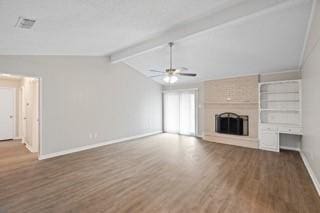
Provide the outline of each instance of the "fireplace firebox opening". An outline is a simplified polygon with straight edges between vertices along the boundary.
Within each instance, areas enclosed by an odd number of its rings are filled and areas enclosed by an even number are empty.
[[[249,123],[248,116],[244,115],[239,115],[235,113],[227,112],[224,113],[215,115],[215,131],[219,133],[236,135],[247,136],[249,135],[248,126],[249,128]]]

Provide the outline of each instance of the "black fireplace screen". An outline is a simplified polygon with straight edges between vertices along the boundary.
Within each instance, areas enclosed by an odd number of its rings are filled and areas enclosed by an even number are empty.
[[[249,133],[248,128],[248,116],[238,115],[234,113],[232,113],[226,112],[228,113],[224,113],[216,115],[215,116],[215,131],[219,133],[238,135],[248,136]]]

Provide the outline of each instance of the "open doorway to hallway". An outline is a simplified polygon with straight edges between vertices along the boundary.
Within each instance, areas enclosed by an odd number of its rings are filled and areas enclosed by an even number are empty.
[[[40,79],[6,74],[0,74],[0,148],[6,141],[7,143],[14,142],[22,142],[30,152],[39,153],[40,147],[40,83]]]

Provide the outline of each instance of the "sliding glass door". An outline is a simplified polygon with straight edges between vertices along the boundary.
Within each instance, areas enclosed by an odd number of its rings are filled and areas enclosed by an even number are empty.
[[[195,135],[196,131],[196,124],[195,91],[182,91],[180,92],[168,92],[164,93],[164,131],[171,133],[177,133],[187,135]]]

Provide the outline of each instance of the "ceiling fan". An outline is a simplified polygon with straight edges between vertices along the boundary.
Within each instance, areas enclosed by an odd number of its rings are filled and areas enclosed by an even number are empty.
[[[168,44],[170,48],[170,64],[169,68],[165,69],[165,71],[151,70],[148,71],[152,72],[161,73],[161,74],[153,76],[150,76],[150,78],[154,78],[157,77],[164,76],[163,80],[167,83],[171,84],[175,83],[178,79],[177,75],[184,76],[194,77],[198,74],[192,73],[186,73],[182,71],[187,71],[188,69],[184,67],[178,68],[173,68],[172,65],[172,48],[174,44],[175,43],[171,42]]]

